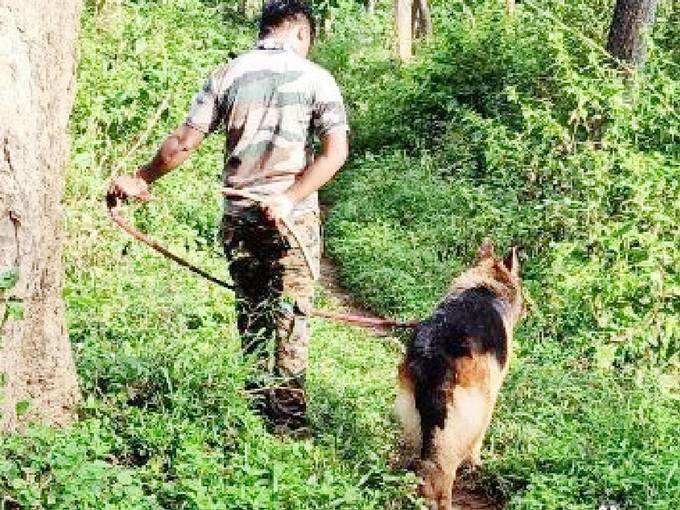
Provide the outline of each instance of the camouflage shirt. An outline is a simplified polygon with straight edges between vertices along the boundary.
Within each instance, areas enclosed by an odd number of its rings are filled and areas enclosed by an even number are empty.
[[[227,134],[225,152],[224,179],[227,186],[263,195],[279,194],[289,188],[313,158],[312,135],[322,136],[334,129],[347,129],[347,120],[341,92],[330,73],[271,39],[258,41],[257,47],[215,70],[195,98],[185,123],[207,134],[224,125]],[[296,206],[295,213],[318,210],[318,200],[315,192]],[[244,204],[231,200],[227,205],[227,212],[238,213]]]

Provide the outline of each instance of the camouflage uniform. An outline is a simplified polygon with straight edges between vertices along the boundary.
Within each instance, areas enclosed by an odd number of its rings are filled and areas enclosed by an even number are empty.
[[[214,71],[193,103],[185,123],[207,134],[224,125],[226,133],[224,180],[227,186],[264,196],[280,194],[288,189],[312,160],[312,135],[323,136],[335,129],[347,129],[346,115],[340,91],[331,74],[269,38],[258,42],[258,47]],[[309,341],[309,326],[305,315],[312,307],[315,282],[297,243],[265,220],[259,208],[248,200],[226,200],[222,230],[226,253],[230,261],[230,271],[237,288],[238,326],[245,352],[259,354],[263,366],[281,380],[267,383],[280,389],[267,392],[269,398],[264,411],[277,423],[305,417],[304,383]],[[320,247],[318,198],[315,192],[297,205],[291,216],[296,229],[312,256],[318,274]],[[276,338],[275,356],[267,355],[267,341]]]

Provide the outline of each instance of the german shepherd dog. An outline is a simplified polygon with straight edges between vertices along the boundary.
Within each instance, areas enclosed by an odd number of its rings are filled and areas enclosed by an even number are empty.
[[[429,501],[432,510],[450,510],[452,506],[452,489],[458,467],[466,460],[477,467],[480,463],[480,452],[500,387],[507,372],[512,346],[513,327],[525,313],[516,247],[502,260],[495,258],[492,244],[486,240],[478,252],[476,265],[454,280],[448,293],[431,316],[415,329],[408,345],[404,361],[399,368],[396,412],[403,427],[405,460],[408,466],[416,469],[422,479],[420,487],[421,495]]]

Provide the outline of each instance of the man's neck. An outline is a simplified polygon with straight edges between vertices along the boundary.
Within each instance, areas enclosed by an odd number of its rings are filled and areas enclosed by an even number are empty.
[[[257,42],[256,46],[258,49],[275,50],[280,50],[291,51],[297,54],[299,54],[294,45],[290,40],[290,38],[284,35],[275,34],[271,34],[260,38]]]

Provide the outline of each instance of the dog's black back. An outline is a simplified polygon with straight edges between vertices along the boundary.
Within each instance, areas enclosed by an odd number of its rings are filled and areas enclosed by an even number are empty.
[[[425,321],[415,330],[407,349],[407,367],[415,383],[415,397],[416,407],[420,414],[422,437],[422,455],[427,456],[431,447],[435,427],[443,428],[446,417],[446,390],[456,379],[451,359],[463,357],[472,357],[473,352],[478,354],[493,353],[501,367],[506,364],[508,352],[508,338],[501,314],[503,303],[492,291],[485,287],[480,286],[466,290],[454,296],[448,297],[442,302],[429,319]]]

